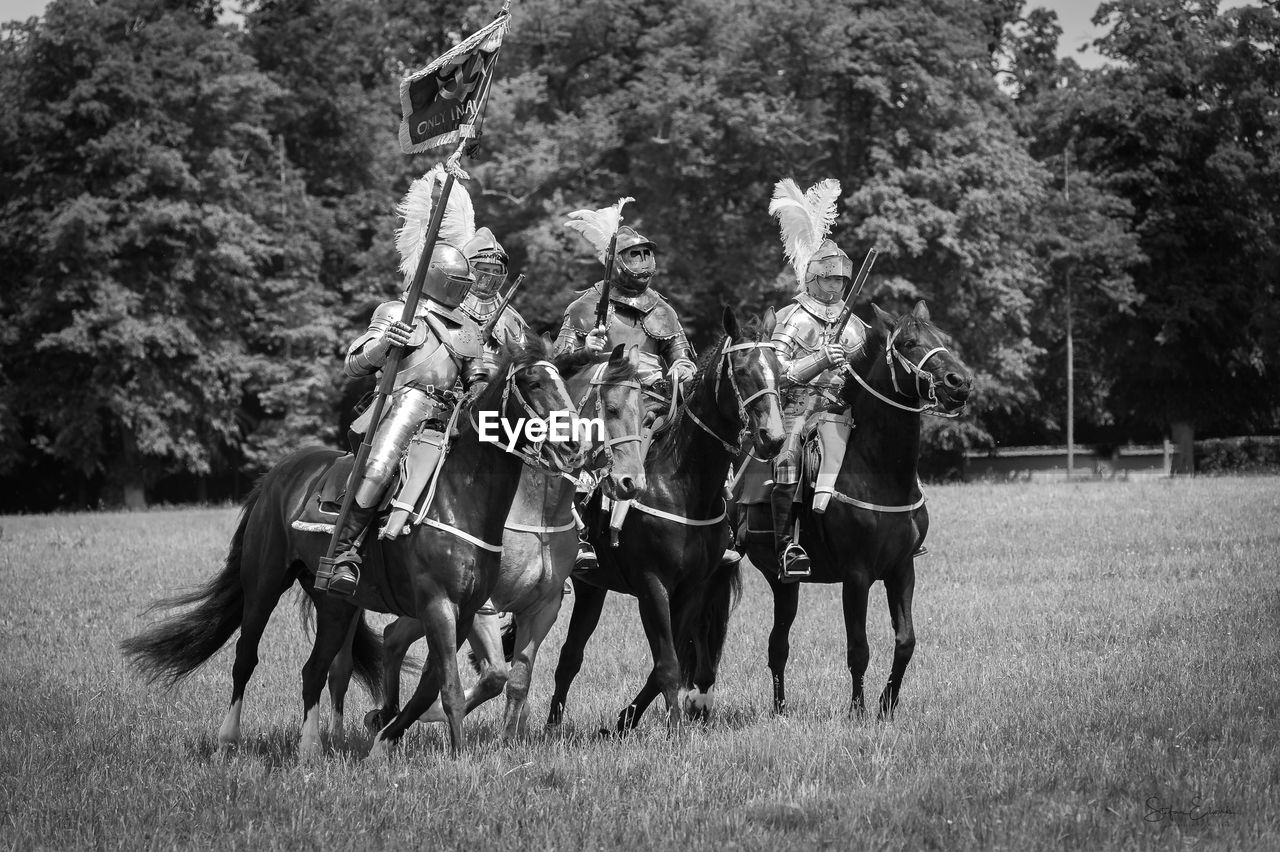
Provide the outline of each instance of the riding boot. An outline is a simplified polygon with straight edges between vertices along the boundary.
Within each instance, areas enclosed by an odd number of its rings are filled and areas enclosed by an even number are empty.
[[[810,576],[811,571],[809,556],[798,543],[793,542],[794,499],[799,483],[781,484],[775,482],[771,498],[775,538],[779,568],[779,579],[783,582],[796,582]]]
[[[340,530],[334,558],[322,557],[319,562],[314,589],[332,594],[349,597],[355,594],[359,581],[359,572],[361,557],[357,549],[356,540],[377,513],[377,507],[364,508],[353,502]]]

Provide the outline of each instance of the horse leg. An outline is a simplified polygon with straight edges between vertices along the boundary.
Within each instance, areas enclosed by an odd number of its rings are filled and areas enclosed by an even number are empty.
[[[468,715],[482,704],[502,694],[509,681],[509,671],[504,652],[500,620],[495,613],[475,617],[467,639],[476,657],[480,672],[479,681],[465,696],[464,715]]]
[[[574,579],[573,584],[574,601],[568,628],[555,673],[555,690],[552,698],[547,723],[548,727],[562,722],[568,690],[581,668],[586,643],[596,628],[603,609],[608,591]]]
[[[892,719],[898,702],[898,696],[903,677],[914,652],[915,640],[912,612],[912,603],[914,587],[914,566],[910,565],[902,575],[885,580],[886,594],[895,635],[894,655],[890,675],[880,698],[879,718]]]
[[[319,727],[319,704],[329,668],[349,634],[352,622],[359,617],[360,609],[348,602],[315,592],[312,597],[316,604],[316,637],[312,651],[302,670],[303,719],[299,747],[299,759],[309,760],[321,756],[322,748]]]
[[[789,633],[797,614],[800,583],[781,583],[773,573],[766,573],[766,577],[772,590],[774,603],[773,624],[769,635],[767,657],[772,678],[774,714],[785,715],[787,711],[785,688],[785,671],[789,656]]]
[[[848,715],[861,717],[865,712],[864,679],[869,660],[869,649],[866,630],[867,602],[870,582],[860,575],[843,583],[842,597],[847,643],[847,664],[852,677],[852,690]]]
[[[344,714],[345,696],[348,690],[354,666],[353,651],[354,638],[360,622],[358,618],[352,620],[342,647],[330,666],[328,674],[328,685],[331,705],[330,736],[332,742],[342,736],[344,728]]]
[[[244,593],[243,614],[232,672],[233,688],[229,708],[220,726],[217,737],[220,748],[236,747],[241,740],[241,716],[244,692],[259,660],[258,653],[259,644],[268,622],[282,595],[294,582],[296,571],[287,569],[277,576],[263,576],[266,566],[285,565],[283,536],[246,530],[241,558],[240,575]],[[256,588],[249,587],[254,579]]]
[[[684,697],[684,710],[687,716],[702,721],[710,719],[714,698],[712,692],[716,680],[725,642],[735,591],[740,588],[739,560],[718,567],[706,590],[701,608],[696,621],[689,629],[690,642],[678,639],[683,681],[688,690]]]
[[[375,734],[392,720],[399,711],[401,670],[406,656],[413,643],[423,637],[423,628],[417,619],[402,616],[387,624],[383,632],[384,656],[383,678],[385,691],[382,707],[373,709],[366,714],[364,724],[369,732]]]
[[[396,741],[440,697],[449,729],[451,753],[456,758],[463,747],[461,723],[464,712],[463,692],[457,666],[456,653],[466,635],[470,632],[473,613],[460,617],[457,606],[446,598],[441,597],[428,602],[420,619],[424,625],[428,648],[428,656],[418,686],[404,707],[375,737],[370,754],[375,759],[386,757],[386,743]]]
[[[683,715],[679,700],[679,662],[676,655],[673,622],[681,623],[687,620],[687,606],[683,607],[679,619],[673,619],[668,590],[656,574],[646,573],[639,588],[637,598],[640,615],[654,660],[654,666],[640,694],[619,716],[617,730],[622,733],[634,728],[645,710],[660,691],[667,703],[669,728],[676,728],[682,723]]]
[[[516,623],[515,651],[506,688],[506,705],[504,713],[504,739],[509,741],[517,737],[528,713],[527,703],[536,657],[541,644],[554,624],[558,615],[562,598],[562,584],[558,584],[551,594],[523,610]]]

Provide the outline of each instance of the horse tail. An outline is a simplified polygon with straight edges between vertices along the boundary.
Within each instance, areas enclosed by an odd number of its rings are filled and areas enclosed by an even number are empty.
[[[375,704],[381,703],[384,694],[383,673],[384,654],[381,637],[366,622],[366,612],[360,611],[352,645],[353,675],[365,688]]]
[[[722,564],[715,570],[705,590],[701,612],[692,627],[696,636],[701,637],[709,656],[708,664],[712,673],[718,669],[727,635],[730,616],[740,603],[743,586],[739,558]],[[697,642],[691,637],[679,645],[678,659],[683,683],[687,685],[692,684],[698,665]]]
[[[162,622],[120,643],[121,650],[146,676],[149,682],[163,681],[170,687],[190,674],[218,651],[241,625],[244,611],[244,591],[240,577],[244,538],[250,515],[260,496],[262,488],[260,481],[251,492],[242,509],[222,570],[203,585],[187,593],[160,601],[147,609],[146,613],[194,605],[191,610]]]

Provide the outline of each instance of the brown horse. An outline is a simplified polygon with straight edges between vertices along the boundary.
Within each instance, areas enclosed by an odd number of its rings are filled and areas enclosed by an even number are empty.
[[[526,702],[537,652],[559,613],[564,585],[572,569],[579,544],[572,510],[576,484],[572,478],[527,465],[504,527],[501,569],[491,599],[496,608],[514,615],[514,632],[509,671],[494,615],[477,616],[469,641],[481,678],[466,696],[466,713],[505,690],[504,737],[515,737],[526,711]],[[640,432],[642,407],[638,377],[639,349],[617,346],[611,355],[565,355],[555,359],[581,416],[595,416],[604,426],[598,441],[584,445],[591,466],[606,469],[602,485],[610,495],[627,500],[645,485]],[[370,712],[365,723],[377,731],[397,714],[400,670],[409,647],[424,634],[419,620],[403,617],[388,624],[383,633],[385,660],[383,680],[386,686],[383,707]],[[335,706],[334,719],[341,718],[341,697],[346,685],[335,686],[335,672],[330,673],[330,696]],[[352,663],[349,647],[334,665],[342,679],[350,679]],[[423,721],[445,721],[437,703],[424,716]]]
[[[679,699],[681,650],[704,633],[703,620],[727,625],[730,595],[738,583],[737,563],[721,566],[721,557],[730,539],[723,498],[727,471],[739,448],[742,432],[747,429],[759,451],[770,457],[777,452],[784,437],[777,390],[778,360],[769,340],[774,320],[770,311],[757,335],[743,336],[732,311],[726,308],[723,324],[725,336],[703,356],[687,397],[671,421],[657,431],[645,459],[647,482],[627,515],[615,546],[611,546],[599,495],[593,499],[584,518],[599,558],[599,568],[573,574],[575,600],[568,632],[560,657],[548,725],[562,721],[568,689],[580,668],[585,645],[598,622],[608,591],[635,595],[655,664],[641,692],[618,716],[617,731],[633,729],[647,706],[661,693],[665,698],[671,726],[679,725],[684,714]],[[691,663],[709,692],[717,660],[702,654],[706,649],[699,644],[694,649],[700,658]]]
[[[953,415],[965,406],[974,386],[969,372],[947,348],[948,338],[933,325],[923,301],[909,313],[897,318],[873,306],[875,316],[864,351],[849,364],[850,375],[840,393],[854,425],[826,513],[815,513],[807,500],[799,507],[800,541],[812,559],[812,575],[803,582],[842,583],[848,666],[852,676],[851,714],[865,713],[863,680],[869,660],[866,620],[869,587],[878,579],[884,583],[896,641],[890,677],[879,699],[880,717],[892,716],[915,643],[911,609],[915,578],[914,554],[927,535],[929,519],[917,478],[921,417],[927,413]],[[789,631],[797,613],[800,584],[779,582],[770,503],[742,507],[739,538],[747,555],[768,580],[774,596],[774,621],[768,644],[768,665],[772,674],[774,711],[786,713],[785,669],[789,653]]]
[[[246,502],[223,570],[201,589],[170,602],[196,606],[122,643],[123,652],[153,678],[176,682],[207,660],[240,628],[234,667],[231,705],[219,731],[219,742],[228,745],[238,743],[244,690],[257,664],[260,638],[281,594],[297,581],[308,591],[316,609],[316,639],[302,673],[303,720],[299,752],[304,759],[321,753],[318,704],[331,663],[350,635],[354,638],[357,673],[377,697],[380,685],[380,646],[363,621],[363,609],[414,616],[424,621],[432,657],[409,704],[374,740],[375,753],[383,741],[394,739],[440,695],[448,720],[453,754],[462,749],[462,693],[455,652],[497,580],[503,525],[527,456],[521,420],[530,416],[544,420],[572,415],[575,409],[560,375],[550,361],[549,341],[530,336],[522,347],[507,353],[493,380],[460,419],[459,433],[443,462],[431,507],[421,524],[397,539],[367,542],[360,586],[354,599],[341,599],[313,591],[315,566],[327,550],[328,536],[291,527],[315,494],[318,481],[343,455],[327,448],[305,448],[284,459],[262,478]],[[521,437],[511,448],[481,439],[476,422],[489,412],[496,416],[505,436],[508,426]],[[549,462],[561,471],[581,464],[575,441],[547,444]]]

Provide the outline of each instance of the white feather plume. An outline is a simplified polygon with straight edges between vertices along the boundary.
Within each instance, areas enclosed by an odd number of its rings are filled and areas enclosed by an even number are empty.
[[[396,209],[397,214],[404,219],[396,234],[396,246],[401,259],[400,268],[406,278],[414,274],[423,251],[436,198],[446,179],[446,174],[442,165],[437,165],[422,177],[415,180]],[[455,181],[451,188],[438,231],[437,240],[460,249],[474,236],[476,230],[473,203],[463,183]]]
[[[632,197],[622,197],[613,205],[598,210],[584,209],[574,211],[568,214],[570,219],[565,225],[583,235],[596,251],[597,257],[602,263],[606,262],[610,241],[619,229],[622,219],[621,211],[625,204],[636,200]]]
[[[841,193],[840,182],[835,179],[824,179],[803,193],[793,179],[785,178],[776,184],[769,208],[769,214],[778,217],[785,256],[795,272],[798,282],[802,285],[809,262],[828,234],[836,219],[836,205]]]

